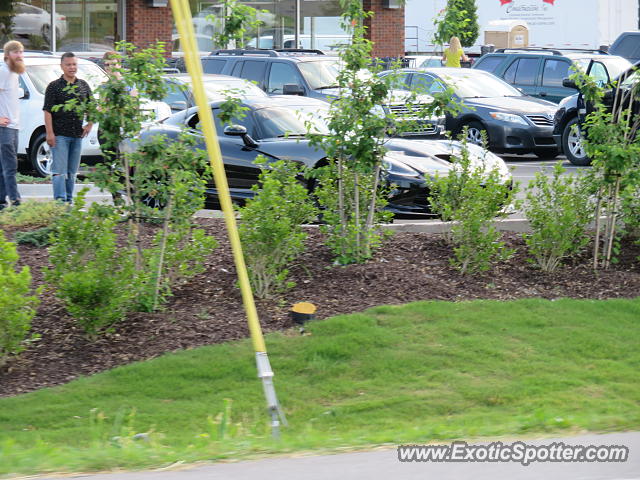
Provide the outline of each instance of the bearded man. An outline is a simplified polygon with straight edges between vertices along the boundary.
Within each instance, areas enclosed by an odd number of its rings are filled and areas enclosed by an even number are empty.
[[[20,110],[19,101],[19,75],[25,71],[25,67],[23,58],[24,48],[19,41],[9,41],[4,46],[4,63],[0,65],[0,211],[8,206],[7,196],[11,202],[12,206],[20,206],[20,197],[16,183],[18,135]]]

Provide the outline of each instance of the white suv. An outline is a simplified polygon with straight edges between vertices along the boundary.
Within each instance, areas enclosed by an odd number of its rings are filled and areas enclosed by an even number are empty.
[[[20,101],[20,122],[18,155],[30,162],[31,166],[39,176],[46,176],[50,174],[51,160],[50,150],[46,140],[43,109],[45,91],[48,84],[62,75],[60,67],[60,57],[46,54],[31,54],[27,53],[24,58],[27,71],[20,75],[20,87],[25,91]],[[107,75],[99,66],[92,62],[78,58],[78,68],[77,77],[87,81],[94,92],[101,83],[107,80]],[[82,161],[86,163],[101,158],[101,152],[97,137],[97,126],[94,126],[88,136],[84,138],[82,145]]]

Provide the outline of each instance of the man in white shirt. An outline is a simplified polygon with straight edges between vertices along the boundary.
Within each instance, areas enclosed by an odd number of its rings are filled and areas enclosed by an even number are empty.
[[[11,202],[12,206],[17,206],[21,203],[16,181],[18,136],[20,110],[19,103],[19,75],[25,71],[25,67],[23,58],[24,46],[18,41],[9,41],[4,46],[4,62],[0,66],[0,211],[8,206],[7,196]]]

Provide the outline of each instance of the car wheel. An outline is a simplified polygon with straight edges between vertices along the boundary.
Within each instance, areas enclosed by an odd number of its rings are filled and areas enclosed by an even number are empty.
[[[51,174],[52,156],[51,150],[49,146],[46,142],[46,134],[43,132],[36,137],[32,143],[29,150],[29,159],[36,174],[41,177],[46,177]]]
[[[564,153],[567,158],[573,165],[584,166],[590,165],[591,160],[587,155],[583,143],[583,139],[577,118],[574,118],[566,124],[562,137],[562,145]]]
[[[487,145],[489,142],[488,134],[486,129],[481,123],[476,121],[472,121],[462,126],[461,133],[464,131],[464,127],[468,127],[467,128],[466,140],[470,143],[478,145],[483,145],[483,133],[484,131]]]
[[[555,148],[546,148],[542,149],[537,149],[533,152],[538,158],[542,159],[551,160],[555,158],[559,155],[559,151]]]

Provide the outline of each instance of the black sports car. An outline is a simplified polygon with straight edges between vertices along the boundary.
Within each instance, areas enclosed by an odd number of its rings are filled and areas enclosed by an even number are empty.
[[[261,168],[254,162],[259,155],[274,160],[290,160],[299,162],[310,168],[318,167],[327,161],[323,151],[309,145],[305,120],[290,104],[298,101],[289,97],[271,98],[249,98],[242,100],[242,105],[247,108],[245,117],[235,119],[232,126],[223,125],[217,116],[222,99],[211,103],[232,200],[238,204],[255,195],[251,188],[258,180]],[[390,139],[387,144],[389,150],[385,159],[385,181],[393,186],[389,199],[388,209],[397,214],[414,215],[432,215],[427,200],[428,193],[425,178],[437,174],[445,174],[453,168],[450,158],[458,152],[460,147],[458,143],[449,141]],[[198,108],[194,107],[173,115],[161,123],[147,128],[141,135],[141,141],[150,136],[164,135],[176,139],[182,128],[187,126],[198,139],[197,148],[205,148],[204,139],[199,127]],[[475,146],[471,146],[471,155],[475,162],[483,162],[491,168],[498,168],[506,181],[510,181],[510,174],[504,162],[498,157]],[[207,186],[207,207],[218,206],[216,187],[212,184]],[[316,130],[321,133],[327,131],[322,117],[317,117]]]

